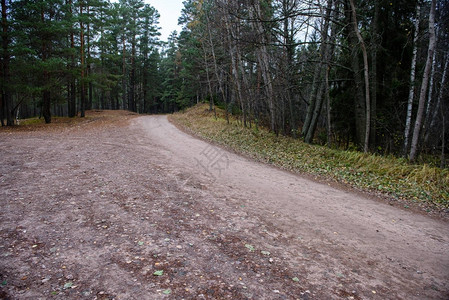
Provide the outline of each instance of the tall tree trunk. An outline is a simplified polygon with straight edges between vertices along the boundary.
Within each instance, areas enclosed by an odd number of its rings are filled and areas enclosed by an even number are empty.
[[[424,144],[427,144],[429,137],[430,133],[435,125],[436,120],[437,118],[437,114],[439,110],[443,97],[446,87],[446,80],[448,67],[449,59],[449,51],[446,55],[443,72],[440,85],[440,89],[438,93],[437,102],[435,105],[431,114],[431,117],[429,121],[430,125],[428,127],[426,131],[424,140]],[[430,111],[429,114],[430,116]]]
[[[431,69],[433,54],[435,50],[436,43],[435,30],[435,14],[436,0],[432,0],[430,12],[429,17],[429,42],[428,51],[425,69],[424,70],[420,93],[417,115],[414,128],[409,159],[411,162],[415,161],[417,156],[418,150],[418,142],[420,137],[420,133],[422,125],[422,122],[425,106],[426,95],[428,84]]]
[[[149,37],[148,26],[149,28],[150,21],[148,16],[146,16],[144,26],[143,41],[145,41],[140,44],[144,44],[141,51],[143,60],[143,67],[141,71],[142,77],[142,84],[143,92],[142,90],[143,102],[143,112],[145,113],[149,113],[148,92],[148,56],[149,48],[148,50]]]
[[[292,67],[295,65],[294,57],[296,48],[294,38],[294,25],[293,25],[294,19],[292,19],[291,15],[296,5],[296,1],[282,0],[282,16],[284,17],[283,26],[283,34],[282,32],[284,46],[283,65],[283,70],[287,87],[286,86],[285,93],[286,101],[288,106],[289,116],[290,133],[291,133],[294,139],[297,135],[296,121],[294,109],[294,99],[295,73],[295,68]],[[290,21],[293,21],[291,24]]]
[[[223,102],[226,104],[226,99],[224,91],[223,86],[222,78],[219,72],[216,55],[215,51],[215,47],[212,39],[212,35],[210,25],[210,21],[208,16],[206,14],[206,24],[208,35],[208,39],[211,52],[212,56],[215,74],[216,77],[218,82],[219,91],[222,97]]]
[[[105,61],[104,56],[105,58],[104,36],[104,27],[102,27],[106,24],[103,22],[104,18],[104,10],[100,8],[100,20],[102,20],[100,24],[100,39],[99,37],[100,44],[99,48],[100,52],[99,54],[100,56],[100,60],[99,73],[101,77],[103,77],[105,72],[104,70],[105,66]],[[100,109],[112,109],[111,105],[109,100],[107,104],[105,99],[106,97],[106,92],[104,86],[100,87]],[[110,91],[108,91],[108,94],[110,94]]]
[[[425,112],[423,125],[424,139],[424,145],[428,144],[427,143],[427,139],[425,138],[427,134],[428,130],[428,126],[430,122],[431,113],[430,109],[432,105],[434,81],[436,64],[436,57],[437,51],[434,51],[433,55],[432,64],[430,75],[428,98]],[[438,33],[436,30],[436,44],[438,41]]]
[[[363,92],[363,80],[361,76],[360,65],[359,57],[358,52],[355,46],[357,43],[357,39],[351,30],[349,38],[353,47],[351,55],[351,66],[353,71],[354,81],[354,91],[355,89],[354,98],[354,106],[355,128],[356,140],[357,146],[363,145],[366,120],[365,109],[365,102]]]
[[[321,60],[317,67],[319,68],[318,74],[318,88],[317,93],[312,96],[314,100],[309,106],[313,106],[312,111],[311,109],[312,116],[306,130],[305,143],[311,143],[313,139],[322,107],[323,103],[323,95],[325,91],[326,87],[325,86],[326,82],[323,80],[327,71],[330,66],[331,48],[329,44],[329,36],[328,32],[333,1],[328,0],[325,14],[322,14],[322,18],[324,19],[324,24],[321,29],[322,33],[320,53]]]
[[[3,94],[4,93],[0,92],[0,120],[1,126],[5,126],[4,119],[5,118],[4,114],[5,110],[4,105],[5,104],[3,100]]]
[[[91,75],[92,70],[91,69],[91,40],[90,23],[90,19],[87,25],[87,61],[86,76],[88,79]],[[88,80],[88,99],[86,107],[87,111],[92,109],[93,101],[93,85],[92,80]],[[90,7],[91,6],[87,5],[87,15],[90,16]]]
[[[313,116],[313,112],[315,108],[316,104],[316,99],[317,91],[319,88],[319,83],[321,72],[321,63],[318,63],[315,68],[314,73],[311,90],[309,98],[309,104],[308,102],[306,117],[303,126],[301,134],[305,137],[306,136],[310,126]],[[323,50],[324,46],[322,43],[321,47]]]
[[[115,102],[115,107],[114,109],[119,110],[120,108],[120,101],[118,88],[116,89],[115,90],[115,94],[114,92],[115,100],[114,98]],[[114,104],[114,101],[112,101],[113,102]]]
[[[75,61],[75,51],[74,32],[73,25],[71,25],[70,34],[70,46],[72,51],[71,58],[70,68],[69,83],[69,91],[68,108],[68,116],[71,117],[75,117],[76,115],[76,85],[74,73],[73,73],[75,69],[76,64]],[[73,16],[72,9],[72,0],[68,0],[69,10],[69,15],[71,19]]]
[[[251,116],[255,117],[254,116],[254,107],[250,104],[255,101],[254,93],[250,87],[249,79],[244,67],[242,57],[241,48],[236,45],[236,52],[235,50],[236,57],[236,61],[240,75],[242,79],[241,84],[241,95],[242,99],[241,100],[242,111],[244,112],[244,121],[245,127],[248,117],[251,121]]]
[[[143,64],[142,75],[143,95],[143,112],[145,113],[149,113],[149,110],[150,106],[148,102],[148,54],[146,53],[144,53],[143,58],[144,62]]]
[[[273,85],[270,73],[270,62],[269,55],[267,47],[267,41],[266,34],[263,27],[262,22],[262,13],[259,1],[254,1],[253,5],[253,9],[249,10],[250,15],[250,19],[254,20],[253,22],[253,26],[257,33],[260,39],[260,44],[258,48],[258,53],[257,57],[262,78],[264,82],[265,94],[268,104],[270,116],[270,127],[271,131],[278,133],[278,129],[276,125],[276,115],[273,89]]]
[[[84,46],[85,48],[84,33],[83,12],[83,1],[81,1],[80,4],[80,53],[81,65],[80,63],[81,71],[81,77],[80,82],[81,86],[80,91],[80,117],[85,117],[86,101],[85,79],[85,51]]]
[[[434,51],[433,55],[432,64],[430,75],[429,87],[428,98],[426,108],[425,116],[427,119],[430,112],[430,108],[432,104],[433,95],[434,79],[435,75],[436,57],[437,51]]]
[[[375,0],[374,5],[374,11],[373,26],[372,31],[373,39],[371,53],[371,73],[370,71],[371,79],[371,85],[370,83],[371,91],[371,109],[370,142],[371,148],[376,147],[377,141],[377,94],[378,88],[377,75],[377,59],[378,51],[381,39],[379,32],[379,20],[380,4],[380,0]]]
[[[323,81],[319,83],[319,86],[317,94],[315,98],[316,98],[314,109],[312,113],[312,118],[310,122],[310,125],[307,131],[307,133],[304,140],[306,143],[312,143],[314,135],[322,108],[323,102],[323,96],[325,89],[325,82]]]
[[[442,142],[441,148],[442,146],[441,153],[441,159],[440,168],[445,168],[446,164],[445,154],[446,146],[446,129],[445,114],[443,110],[441,110],[442,118],[442,122],[443,126],[442,127],[442,136],[441,138]]]
[[[356,9],[354,4],[354,0],[350,0],[354,30],[357,37],[359,41],[362,51],[364,66],[365,91],[365,132],[364,151],[366,154],[369,150],[370,131],[371,121],[371,112],[370,91],[369,78],[368,59],[366,47],[363,39],[360,33],[358,28],[358,24],[356,14]]]
[[[51,94],[49,90],[44,90],[43,92],[43,96],[42,114],[46,123],[48,124],[51,123],[51,111],[50,113],[51,105]],[[44,73],[44,81],[47,82],[48,82],[49,78],[48,73],[46,70]]]
[[[7,9],[6,0],[1,0],[2,18],[2,48],[3,52],[2,59],[2,65],[1,76],[2,80],[1,87],[1,101],[3,104],[0,108],[6,116],[6,125],[10,126],[14,125],[14,119],[12,107],[12,101],[9,84],[10,84],[10,72],[9,65],[10,61],[9,46],[9,32],[7,16]],[[3,124],[3,116],[0,116],[2,119],[2,126]]]
[[[354,83],[351,91],[353,95],[354,105],[355,142],[358,148],[363,145],[364,137],[364,130],[366,122],[365,119],[365,102],[363,92],[363,81],[361,75],[358,48],[357,46],[358,40],[352,26],[349,26],[352,22],[352,10],[348,1],[344,1],[345,24],[349,24],[345,29],[351,51],[349,54],[350,58],[352,72]],[[347,148],[349,145],[351,133],[348,129],[345,143]]]
[[[122,77],[123,75],[122,82],[122,104],[124,109],[128,109],[125,106],[127,102],[127,98],[126,79],[126,40],[125,35],[123,35],[122,40],[122,48],[123,46],[122,53]],[[119,107],[116,108],[119,109]]]
[[[331,118],[332,114],[331,108],[332,110],[329,92],[329,73],[330,69],[329,66],[326,70],[325,75],[325,96],[327,112],[327,124],[326,122],[327,128],[327,144],[329,148],[332,148],[333,144],[332,120]]]
[[[49,88],[50,76],[48,71],[44,66],[43,75],[43,86],[44,86],[43,90],[42,99],[42,114],[44,118],[46,123],[51,123],[51,96]],[[48,43],[44,38],[42,41],[42,62],[46,62],[50,55],[49,52],[50,52]],[[45,13],[42,8],[41,13],[41,20],[42,24],[45,24]]]
[[[131,111],[136,112],[136,101],[135,97],[136,81],[136,65],[135,61],[136,51],[136,39],[135,34],[132,38],[131,43],[131,60],[130,81],[129,85],[128,104],[128,109]]]
[[[404,157],[407,155],[409,146],[409,140],[411,124],[412,116],[413,105],[415,85],[415,79],[416,65],[417,55],[419,26],[420,14],[420,7],[418,3],[416,10],[415,29],[413,43],[413,52],[411,68],[410,77],[410,85],[408,101],[407,110],[406,123],[404,135],[404,140],[403,151]]]
[[[229,55],[231,59],[231,72],[235,87],[236,87],[237,102],[241,105],[243,117],[244,125],[246,128],[246,108],[244,104],[243,105],[244,100],[242,96],[242,91],[241,84],[239,76],[238,65],[237,47],[234,42],[235,36],[230,24],[229,17],[229,13],[224,11],[225,17],[225,23],[228,40],[227,38],[228,43]],[[227,118],[228,124],[229,122],[229,118]],[[241,75],[244,76],[244,74]]]
[[[207,52],[205,47],[204,42],[202,43],[203,55],[205,66],[206,78],[208,86],[209,96],[210,97],[209,104],[209,111],[215,110],[214,103],[212,87],[209,71],[207,56]]]
[[[312,142],[318,116],[316,115],[320,113],[322,102],[322,96],[324,88],[322,80],[324,76],[323,72],[325,69],[325,58],[328,46],[328,34],[331,10],[332,6],[332,1],[328,0],[325,12],[321,12],[321,29],[320,62],[315,66],[314,76],[312,84],[312,88],[307,109],[307,113],[302,130],[302,134],[305,138],[305,143],[310,143]]]
[[[251,118],[254,117],[254,108],[252,104],[255,100],[253,99],[255,98],[253,90],[250,86],[250,78],[245,70],[244,63],[242,57],[242,49],[238,43],[234,43],[234,49],[236,69],[236,74],[235,72],[236,79],[240,86],[240,105],[242,110],[244,126],[246,126],[248,119],[251,123]],[[231,36],[237,40],[241,33],[239,25],[232,27],[232,23],[228,24],[231,31]],[[240,75],[241,79],[239,82],[239,76]]]
[[[332,105],[330,95],[329,79],[329,75],[331,68],[331,61],[334,54],[336,41],[336,36],[338,31],[337,22],[333,22],[331,29],[331,38],[330,36],[331,49],[329,53],[329,57],[327,58],[325,74],[325,97],[327,109],[327,143],[329,148],[333,147],[334,141],[333,129],[332,122]],[[334,20],[336,20],[340,9],[340,4],[338,1],[334,1],[334,8],[331,17]]]

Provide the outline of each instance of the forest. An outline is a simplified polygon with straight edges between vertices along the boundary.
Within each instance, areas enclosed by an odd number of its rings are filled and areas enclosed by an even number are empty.
[[[140,113],[172,113],[206,101],[213,112],[215,106],[225,109],[227,118],[237,118],[243,127],[265,126],[275,133],[330,147],[399,156],[415,161],[428,157],[438,157],[441,168],[446,166],[444,157],[448,149],[449,103],[447,77],[449,46],[449,0],[260,0],[187,0],[178,22],[184,27],[180,33],[173,32],[166,43],[159,39],[159,14],[153,7],[141,0],[1,0],[2,11],[1,52],[1,80],[0,117],[2,126],[13,126],[21,119],[39,117],[50,123],[53,116],[84,117],[86,109],[122,109]]]

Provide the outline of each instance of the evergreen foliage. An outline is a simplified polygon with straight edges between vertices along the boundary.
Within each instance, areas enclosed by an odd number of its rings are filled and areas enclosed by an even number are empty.
[[[217,105],[224,108],[227,116],[235,113],[245,127],[265,126],[275,133],[335,148],[364,150],[381,154],[408,155],[411,137],[404,139],[405,128],[419,119],[418,142],[421,157],[440,155],[441,166],[445,166],[449,112],[448,83],[447,77],[449,0],[384,1],[334,0],[319,1],[295,0],[234,1],[216,0],[186,0],[178,23],[184,27],[180,33],[174,31],[167,42],[159,41],[158,12],[142,0],[20,0],[14,1],[2,0],[1,63],[1,125],[14,125],[14,117],[25,118],[42,115],[49,123],[52,115],[67,116],[83,115],[85,109],[124,109],[141,113],[167,113],[184,109],[202,101],[207,101],[211,110]],[[432,4],[435,6],[435,49],[431,65],[424,70],[428,60],[429,30]],[[420,115],[417,119],[418,97],[424,79],[428,86],[426,97],[421,96]],[[414,49],[416,49],[416,80],[410,82]],[[414,41],[415,27],[419,38]],[[416,95],[408,102],[409,94]]]

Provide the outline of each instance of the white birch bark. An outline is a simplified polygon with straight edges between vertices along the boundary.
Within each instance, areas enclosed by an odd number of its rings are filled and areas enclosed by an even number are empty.
[[[405,156],[408,151],[409,145],[409,140],[411,124],[414,97],[415,81],[416,68],[417,52],[418,37],[419,27],[420,11],[420,7],[418,4],[416,10],[415,29],[413,43],[413,52],[411,68],[410,77],[410,85],[408,101],[407,110],[406,120],[406,124],[404,134],[404,139],[403,152]]]
[[[437,114],[439,110],[443,96],[443,95],[445,88],[447,73],[449,58],[449,52],[447,53],[445,62],[439,90],[436,104],[431,115],[430,124],[426,131],[424,140],[426,145],[428,140],[430,133],[432,129],[435,125],[435,122],[437,118]]]
[[[435,14],[436,0],[432,0],[431,4],[431,8],[429,16],[429,41],[428,52],[425,69],[423,74],[423,78],[421,86],[417,115],[414,127],[413,135],[409,159],[411,161],[415,161],[417,156],[418,150],[418,143],[422,126],[422,122],[425,108],[426,96],[431,68],[432,63],[433,53],[435,50],[436,41],[435,30]]]

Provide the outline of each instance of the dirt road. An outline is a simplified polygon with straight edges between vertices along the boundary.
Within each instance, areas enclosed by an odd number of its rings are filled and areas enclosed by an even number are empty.
[[[388,205],[355,193],[340,190],[244,158],[187,135],[168,122],[167,116],[144,116],[105,126],[81,126],[57,132],[21,132],[14,134],[0,132],[0,231],[0,299],[324,299],[449,299],[449,227],[447,223]]]

